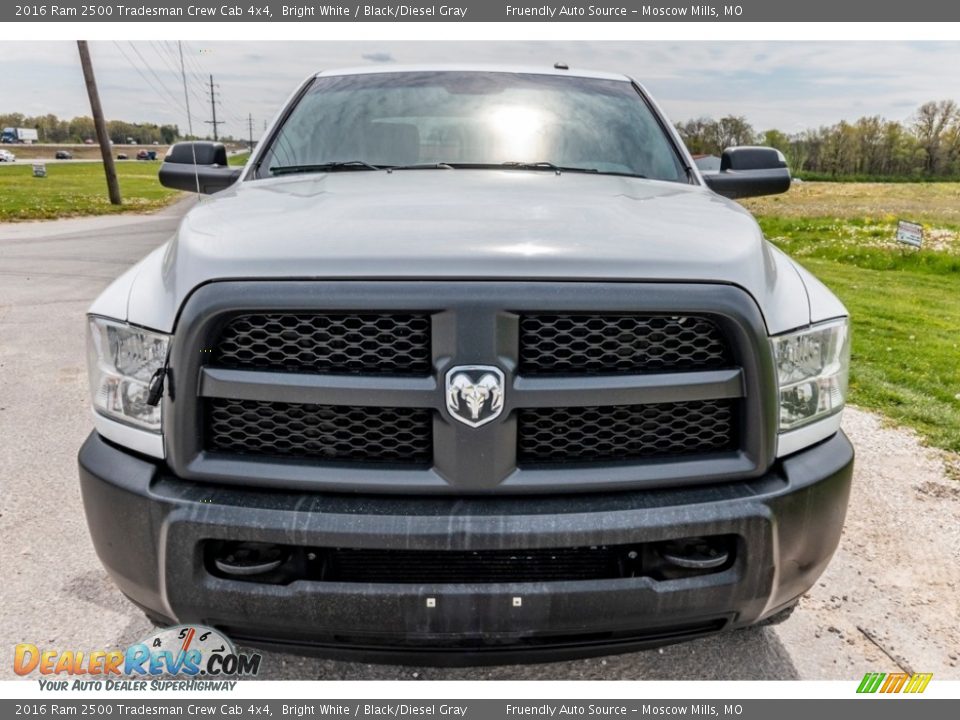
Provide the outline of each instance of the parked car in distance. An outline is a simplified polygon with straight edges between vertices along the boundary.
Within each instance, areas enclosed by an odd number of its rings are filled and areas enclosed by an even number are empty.
[[[0,151],[0,162],[13,162],[16,160],[16,156],[11,152],[4,149]]]
[[[68,160],[73,159],[72,151],[64,150],[58,150],[55,154],[55,159],[60,160]]]
[[[129,156],[125,153],[118,153],[117,155],[117,159],[120,160],[127,160]]]
[[[157,155],[156,151],[150,150],[142,149],[137,152],[136,157],[137,160],[156,160]]]

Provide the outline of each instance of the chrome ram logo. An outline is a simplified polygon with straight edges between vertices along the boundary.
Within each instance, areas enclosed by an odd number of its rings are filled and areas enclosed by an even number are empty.
[[[446,374],[446,407],[451,416],[456,420],[474,428],[479,427],[493,420],[502,413],[504,401],[504,373],[499,369],[492,366],[471,365],[454,367]]]

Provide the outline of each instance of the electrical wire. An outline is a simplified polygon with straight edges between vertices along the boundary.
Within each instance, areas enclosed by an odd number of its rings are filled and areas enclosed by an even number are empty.
[[[137,72],[147,85],[159,93],[159,88],[155,87],[154,83],[149,80],[136,63],[132,61],[117,41],[112,41],[129,65]],[[183,102],[177,99],[165,85],[157,78],[161,87],[165,92],[167,97],[164,99],[169,99],[176,107],[184,112],[186,112]],[[147,69],[156,77],[156,74],[147,65]]]

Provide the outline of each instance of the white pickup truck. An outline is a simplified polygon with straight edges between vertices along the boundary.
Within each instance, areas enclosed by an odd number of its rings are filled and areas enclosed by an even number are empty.
[[[730,198],[785,192],[791,177],[781,154],[770,148],[728,148],[718,173],[702,176],[668,121],[642,87],[626,76],[558,68],[376,68],[318,73],[296,90],[244,168],[228,167],[223,145],[199,142],[174,145],[159,172],[164,185],[211,195],[186,215],[175,237],[114,282],[89,309],[89,361],[95,429],[78,455],[83,496],[95,547],[120,590],[159,624],[205,623],[247,643],[370,660],[463,663],[518,661],[618,652],[784,618],[827,565],[841,535],[851,480],[853,449],[839,427],[847,388],[850,337],[846,309],[821,283],[765,240],[753,217]]]

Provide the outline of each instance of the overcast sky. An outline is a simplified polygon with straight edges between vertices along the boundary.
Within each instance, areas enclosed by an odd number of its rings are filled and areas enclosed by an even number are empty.
[[[759,130],[775,127],[788,132],[870,114],[903,121],[924,101],[948,98],[960,100],[960,42],[766,42],[399,42],[383,41],[315,42],[193,42],[184,43],[194,132],[201,133],[211,113],[204,80],[212,72],[222,104],[217,117],[227,121],[221,132],[246,137],[246,116],[251,113],[259,131],[303,78],[322,68],[394,63],[492,63],[549,66],[559,60],[576,67],[623,72],[645,84],[674,122],[696,116],[744,115]],[[105,113],[110,119],[175,123],[186,131],[187,115],[175,41],[90,43]],[[0,42],[0,55],[6,59],[0,87],[0,112],[53,113],[64,118],[90,114],[74,42]]]

